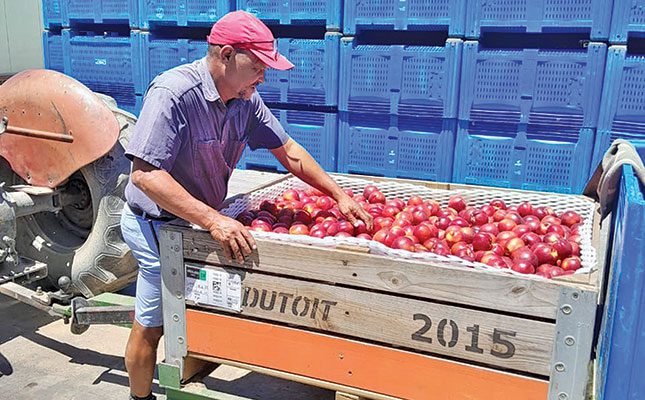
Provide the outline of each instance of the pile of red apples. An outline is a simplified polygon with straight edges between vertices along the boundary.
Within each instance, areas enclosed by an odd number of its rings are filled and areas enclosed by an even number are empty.
[[[524,274],[533,274],[547,278],[571,274],[581,267],[580,250],[582,217],[574,211],[566,211],[558,215],[548,206],[535,206],[528,202],[508,206],[502,199],[494,199],[487,204],[477,207],[469,205],[461,195],[451,196],[445,208],[437,201],[414,195],[405,201],[399,198],[387,198],[375,185],[367,185],[359,195],[348,189],[344,191],[350,196],[373,217],[373,229],[368,229],[364,222],[359,220],[354,226],[344,218],[333,199],[312,188],[304,190],[288,189],[274,200],[264,200],[258,209],[245,211],[239,214],[237,219],[251,230],[296,235],[307,235],[318,238],[329,237],[355,237],[379,242],[391,248],[415,252],[431,252],[443,256],[452,255],[471,262],[479,262],[494,268],[509,269]]]

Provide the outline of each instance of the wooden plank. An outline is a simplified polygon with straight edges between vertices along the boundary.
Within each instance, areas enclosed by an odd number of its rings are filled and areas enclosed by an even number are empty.
[[[347,288],[326,284],[309,282],[228,268],[224,269],[201,265],[195,267],[194,276],[200,276],[197,268],[201,267],[240,274],[242,286],[242,315],[260,318],[383,343],[477,362],[498,367],[548,376],[555,332],[555,324],[508,316],[492,312],[487,312]]]
[[[340,392],[336,392],[335,396],[335,400],[368,400],[368,398],[351,394],[347,393]]]
[[[386,257],[344,250],[325,248],[256,238],[258,251],[242,265],[227,260],[222,251],[220,244],[214,241],[207,232],[177,227],[184,235],[184,258],[212,264],[227,265],[246,269],[330,282],[415,296],[436,300],[456,303],[544,318],[555,319],[561,286],[567,284],[534,278],[521,277],[514,275],[447,266],[439,262],[432,263],[409,260],[396,260]]]
[[[547,398],[549,382],[408,352],[265,323],[188,309],[186,314],[187,324],[187,344],[189,352],[249,364],[387,395],[406,399],[451,398],[487,400],[512,399],[535,400]]]

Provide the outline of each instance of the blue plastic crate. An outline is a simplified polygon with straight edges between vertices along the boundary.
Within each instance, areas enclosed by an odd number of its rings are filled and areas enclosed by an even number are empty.
[[[122,104],[117,103],[118,107],[122,109],[131,113],[137,117],[139,116],[142,107],[143,97],[142,95],[136,95],[135,97],[135,101],[134,105],[128,102],[126,105],[126,103]]]
[[[370,45],[356,45],[354,37],[341,39],[340,65],[339,110],[355,113],[390,114],[409,117],[455,118],[457,114],[457,99],[463,42],[458,39],[448,39],[444,47],[436,46]]]
[[[65,74],[65,60],[62,35],[48,31],[43,31],[43,36],[44,68],[54,70]]]
[[[101,24],[127,24],[133,28],[137,28],[139,21],[139,9],[137,0],[60,0],[65,2],[65,12],[63,16],[63,22],[64,26],[70,26],[78,23]]]
[[[338,106],[339,46],[341,34],[337,33],[327,33],[324,39],[278,39],[278,48],[281,54],[285,55],[296,67],[287,71],[268,69],[265,75],[265,82],[257,88],[265,102],[323,106]]]
[[[379,115],[363,114],[340,112],[338,148],[338,172],[353,173],[391,177],[423,179],[437,181],[450,181],[453,161],[456,119],[400,117],[385,114]]]
[[[142,54],[143,77],[145,87],[159,74],[176,66],[192,62],[205,56],[207,52],[208,46],[206,40],[170,39],[155,39],[154,35],[145,32],[141,33],[142,43]]]
[[[589,175],[595,131],[585,127],[575,131],[553,133],[547,128],[548,132],[542,133],[536,130],[527,132],[527,128],[512,124],[459,121],[453,172],[453,182],[460,183],[565,193],[579,193],[583,190]]]
[[[589,32],[592,40],[607,40],[609,34],[612,4],[614,0],[579,0],[575,1],[549,0],[540,1],[532,0],[467,0],[466,15],[466,38],[479,38],[482,31],[541,32],[555,32],[559,33],[576,32]]]
[[[45,29],[51,29],[57,27],[61,27],[63,24],[63,20],[65,13],[63,9],[65,5],[66,0],[42,0],[43,25]]]
[[[336,153],[338,122],[338,115],[334,113],[327,113],[295,110],[271,109],[273,113],[278,119],[290,136],[305,148],[321,166],[325,171],[336,172]],[[244,169],[274,169],[280,171],[286,171],[269,150],[265,149],[259,149],[252,151],[247,146],[237,167]]]
[[[459,103],[459,119],[471,121],[492,121],[514,124],[531,124],[555,127],[552,132],[557,135],[559,129],[596,128],[599,111],[607,47],[605,43],[590,43],[586,49],[551,50],[547,49],[483,49],[477,41],[468,41],[464,43]]]
[[[104,35],[94,35],[90,33],[79,33],[65,28],[63,32],[63,47],[66,55],[65,60],[65,72],[87,86],[94,91],[106,94],[114,98],[120,107],[132,109],[136,107],[136,94],[143,94],[143,86],[140,50],[140,34],[136,31],[131,31],[128,37]]]
[[[465,18],[466,0],[437,0],[433,1],[405,0],[346,0],[344,4],[344,18],[343,22],[345,34],[352,35],[364,29],[375,30],[447,30],[450,36],[463,36],[465,29]]]
[[[614,209],[613,224],[614,231],[607,293],[598,346],[598,361],[596,371],[596,400],[630,399],[636,400],[645,398],[645,381],[641,378],[645,367],[645,261],[645,237],[642,232],[645,221],[645,188],[641,186],[631,166],[624,166],[620,184],[619,197]]]
[[[190,26],[212,26],[217,20],[230,11],[230,5],[229,0],[139,0],[139,5],[141,18],[140,25],[142,29],[149,29],[151,25]]]
[[[623,139],[631,141],[636,145],[645,144],[645,82],[645,55],[628,55],[626,46],[611,46],[608,52],[602,100],[599,114],[598,131],[594,151],[592,166],[597,165],[614,139]]]
[[[272,24],[293,25],[320,25],[325,26],[329,30],[335,30],[337,31],[341,29],[342,6],[342,0],[236,0],[236,9],[240,10],[244,10],[255,15],[266,23]]]
[[[609,42],[616,43],[626,43],[629,36],[632,35],[641,36],[645,35],[645,1],[641,0],[615,0],[613,10]]]

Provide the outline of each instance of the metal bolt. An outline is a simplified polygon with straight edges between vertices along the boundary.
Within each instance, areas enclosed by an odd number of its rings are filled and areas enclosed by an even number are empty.
[[[561,311],[566,315],[567,315],[571,314],[572,310],[572,307],[570,305],[566,304],[561,307]]]
[[[177,314],[173,314],[172,319],[173,317],[173,321],[178,322],[179,320],[179,316]]]
[[[339,356],[340,359],[343,359],[344,358],[344,354],[342,353],[340,353]]]
[[[565,367],[564,363],[560,362],[559,362],[555,364],[555,370],[559,372],[563,372],[565,371]]]
[[[579,298],[579,293],[575,292],[573,294],[572,292],[572,297],[575,301],[576,300]]]
[[[192,248],[192,253],[195,254],[199,252],[200,251],[196,248]]]
[[[575,338],[571,336],[567,336],[564,341],[566,345],[571,346],[573,346],[575,343]]]
[[[176,268],[172,268],[171,270],[171,274],[174,276],[177,275],[177,270]]]
[[[173,251],[178,252],[179,252],[180,249],[178,245],[174,245],[176,246],[173,246]]]
[[[568,399],[568,395],[566,393],[562,392],[561,391],[558,395],[558,399],[561,400],[566,400]]]
[[[175,240],[175,235],[174,233],[170,233],[169,238],[171,240]]]
[[[183,293],[178,291],[177,293],[176,291],[176,295],[177,299],[182,299],[183,295]]]
[[[43,292],[42,287],[38,286],[36,290],[37,294],[42,294]]]
[[[181,336],[180,335],[177,339],[177,340],[179,344],[183,344],[184,342],[184,338]]]

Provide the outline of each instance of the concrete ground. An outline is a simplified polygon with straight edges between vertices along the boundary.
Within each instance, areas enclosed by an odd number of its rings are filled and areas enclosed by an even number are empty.
[[[0,399],[23,400],[43,399],[50,400],[128,399],[128,376],[124,369],[123,354],[129,332],[127,328],[112,326],[94,326],[82,335],[73,335],[63,321],[49,316],[43,312],[0,294]],[[203,382],[210,388],[235,395],[261,400],[283,400],[296,399],[329,400],[334,399],[334,392],[254,373],[231,367],[220,367]],[[275,177],[274,174],[236,171],[231,181],[229,195],[248,190]],[[155,378],[153,391],[160,399],[166,399]],[[158,361],[163,359],[163,347],[159,350]]]

